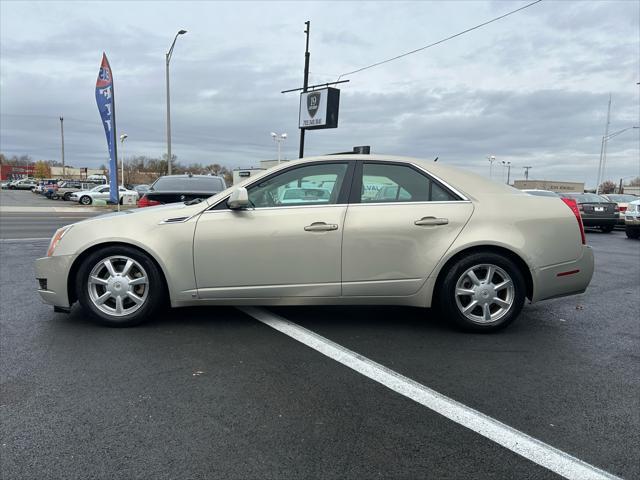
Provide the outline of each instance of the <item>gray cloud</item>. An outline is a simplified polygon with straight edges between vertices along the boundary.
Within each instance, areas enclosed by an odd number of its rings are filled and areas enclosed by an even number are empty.
[[[28,153],[37,158],[59,158],[59,115],[65,115],[66,158],[74,165],[94,166],[107,161],[106,144],[95,104],[94,88],[101,52],[107,51],[114,71],[119,131],[129,134],[124,155],[141,154],[159,156],[165,151],[164,54],[178,27],[190,30],[178,43],[171,65],[173,150],[185,162],[221,162],[231,167],[252,165],[276,153],[269,131],[290,133],[284,151],[288,157],[296,157],[298,95],[279,92],[302,84],[303,20],[312,19],[311,82],[327,82],[344,72],[433,41],[513,8],[513,2],[376,2],[304,3],[294,10],[291,3],[212,2],[180,3],[104,3],[2,3],[0,9],[0,147],[6,155]],[[432,157],[482,172],[488,171],[486,156],[492,154],[517,166],[534,165],[533,176],[581,180],[594,184],[609,91],[613,96],[611,131],[638,123],[638,6],[636,2],[544,2],[519,14],[425,52],[349,77],[353,82],[342,86],[340,128],[307,134],[307,154],[342,151],[354,145],[370,144],[376,152]],[[610,141],[607,175],[614,179],[640,172],[638,130],[623,134]],[[95,19],[97,12],[118,8],[118,21],[107,24]]]

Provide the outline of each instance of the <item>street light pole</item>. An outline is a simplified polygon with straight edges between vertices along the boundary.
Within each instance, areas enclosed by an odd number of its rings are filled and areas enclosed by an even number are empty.
[[[510,183],[510,175],[511,161],[507,162],[507,185],[511,184]]]
[[[63,118],[62,116],[58,118],[60,118],[61,134],[61,149],[62,171],[62,177],[65,178],[66,174],[65,167],[65,163],[64,142],[64,135],[63,122]]]
[[[129,137],[128,136],[125,132],[124,134],[120,135],[121,147],[120,153],[121,159],[121,184],[124,188],[124,140]]]
[[[525,171],[525,180],[528,181],[529,175],[529,170],[533,167],[531,166],[526,166],[524,167],[523,167]]]
[[[489,160],[490,164],[490,179],[492,179],[492,167],[493,163],[496,159],[497,158],[493,155],[489,156],[486,158]]]
[[[306,36],[305,63],[304,68],[303,89],[303,93],[307,92],[308,88],[309,66],[310,55],[309,48],[310,20],[305,22],[306,28],[304,32]],[[300,128],[300,137],[299,154],[299,158],[303,158],[304,154],[305,132],[305,128]]]
[[[281,144],[287,137],[287,133],[283,133],[279,135],[271,131],[271,135],[274,141],[276,142],[277,146],[278,158],[277,156],[278,164],[282,163],[281,162]]]
[[[598,172],[596,188],[595,193],[599,195],[600,186],[604,169],[603,160],[605,156],[606,148],[606,137],[608,136],[610,120],[611,100],[611,93],[609,97],[608,107],[607,120],[606,119],[605,133],[602,138],[600,158]]]
[[[173,50],[178,36],[188,32],[185,30],[179,30],[175,36],[170,48],[165,56],[166,64],[166,111],[167,117],[166,121],[167,131],[167,171],[168,175],[172,175],[172,162],[171,139],[171,131],[170,108],[170,93],[169,70],[169,65]]]

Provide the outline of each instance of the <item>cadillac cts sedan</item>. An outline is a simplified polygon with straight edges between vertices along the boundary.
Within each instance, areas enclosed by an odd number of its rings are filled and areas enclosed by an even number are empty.
[[[151,317],[163,306],[230,305],[398,305],[437,308],[442,316],[467,330],[492,331],[506,326],[519,316],[526,299],[532,302],[585,292],[593,274],[594,260],[591,248],[586,244],[579,212],[573,201],[533,196],[460,169],[418,159],[391,156],[353,155],[309,158],[280,165],[196,204],[178,203],[105,215],[60,228],[53,237],[46,256],[35,261],[40,296],[58,311],[68,311],[76,300],[98,322],[112,326],[131,326]],[[329,193],[284,203],[286,189],[317,187]]]

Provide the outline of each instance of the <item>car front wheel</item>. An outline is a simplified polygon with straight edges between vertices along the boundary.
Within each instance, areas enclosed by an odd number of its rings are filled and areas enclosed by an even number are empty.
[[[480,332],[494,331],[505,327],[515,320],[522,310],[526,294],[526,285],[523,275],[517,265],[507,257],[498,254],[486,252],[472,254],[457,261],[446,274],[439,290],[437,301],[441,311],[446,317],[465,330]]]
[[[600,229],[603,233],[610,233],[614,230],[614,226],[612,225],[603,225],[605,226],[601,226]]]
[[[82,196],[80,199],[80,203],[84,205],[89,205],[93,202],[92,201],[91,197],[87,196]]]
[[[166,291],[163,279],[158,267],[148,256],[137,249],[125,246],[115,246],[98,250],[87,257],[80,266],[76,278],[76,294],[81,305],[90,313],[97,322],[107,326],[120,327],[137,325],[150,317],[166,298]]]

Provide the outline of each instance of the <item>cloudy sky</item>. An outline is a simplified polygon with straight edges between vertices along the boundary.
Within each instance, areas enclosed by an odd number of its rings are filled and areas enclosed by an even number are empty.
[[[331,82],[346,72],[433,42],[529,3],[520,1],[306,2],[150,2],[36,2],[0,1],[0,148],[5,155],[28,154],[37,159],[60,159],[59,116],[64,116],[67,164],[92,167],[107,162],[106,144],[95,101],[94,88],[102,52],[106,51],[114,73],[118,131],[128,134],[124,155],[159,156],[166,151],[164,55],[178,29],[189,31],[178,39],[171,65],[173,152],[181,162],[221,163],[231,167],[257,165],[260,160],[275,157],[276,149],[269,132],[288,132],[289,138],[282,148],[286,158],[298,157],[298,94],[280,94],[281,90],[301,86],[304,57],[304,21],[311,20],[311,83]],[[382,66],[344,77],[352,82],[342,85],[339,128],[308,132],[306,155],[348,150],[355,145],[371,145],[373,151],[433,158],[488,174],[488,154],[512,163],[512,178],[523,178],[523,166],[531,164],[530,178],[584,181],[594,186],[609,94],[612,98],[610,133],[639,124],[640,38],[640,1],[558,1],[546,0],[523,11],[435,47]],[[615,179],[640,174],[640,129],[626,131],[609,142],[605,177]]]

